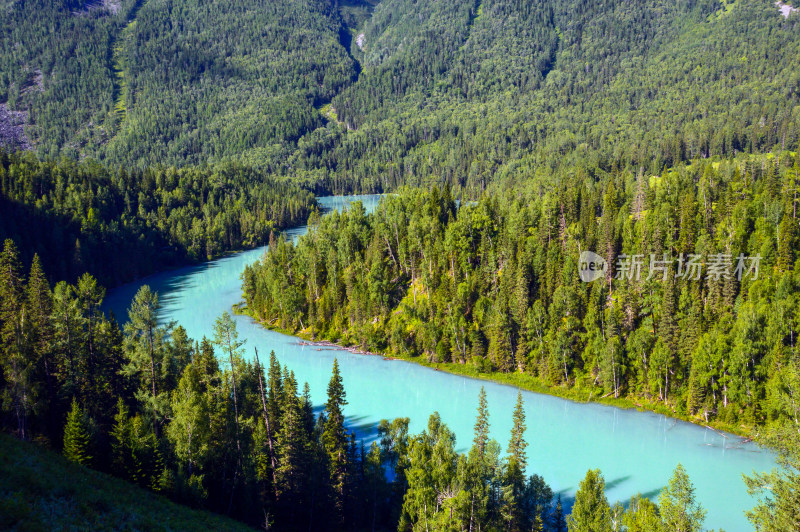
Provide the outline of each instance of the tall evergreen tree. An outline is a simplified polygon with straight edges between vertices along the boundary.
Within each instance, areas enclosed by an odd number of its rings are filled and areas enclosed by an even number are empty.
[[[191,478],[196,472],[197,465],[203,463],[209,447],[209,437],[208,432],[210,424],[208,408],[202,391],[199,373],[193,365],[189,365],[185,369],[177,387],[172,394],[171,421],[167,428],[166,433],[171,441],[178,459],[184,464],[187,478]]]
[[[659,508],[665,529],[671,532],[696,532],[702,530],[702,526],[706,512],[695,499],[694,488],[688,475],[682,465],[678,464],[666,488],[662,490],[658,500]]]
[[[26,293],[26,305],[29,324],[29,341],[31,352],[31,359],[37,366],[37,374],[41,376],[44,383],[44,400],[41,406],[44,414],[47,434],[53,439],[57,433],[58,418],[57,401],[57,386],[55,366],[53,358],[53,344],[54,340],[51,314],[53,310],[52,292],[41,265],[38,254],[35,253],[28,278]]]
[[[508,456],[503,476],[502,495],[502,506],[501,511],[507,530],[520,530],[528,527],[530,523],[526,523],[526,518],[531,517],[524,514],[525,478],[524,472],[527,465],[527,459],[525,449],[527,444],[524,438],[524,433],[526,429],[524,407],[521,391],[518,391],[517,399],[513,415],[513,423],[508,450]]]
[[[144,465],[138,449],[133,424],[126,406],[120,398],[118,403],[113,425],[110,433],[111,447],[111,459],[112,469],[123,478],[133,483],[141,483],[144,473]]]
[[[166,353],[166,329],[159,326],[159,311],[160,307],[157,293],[151,292],[149,285],[143,285],[135,296],[128,313],[129,321],[125,327],[128,362],[125,367],[125,374],[138,378],[142,385],[137,396],[151,418],[154,436],[158,439],[162,420],[167,409],[167,392],[161,389],[161,370]]]
[[[478,413],[474,429],[474,438],[473,443],[477,448],[479,455],[483,455],[484,452],[489,439],[489,415],[485,389],[482,385],[479,395],[479,400]]]
[[[230,367],[230,371],[232,386],[232,394],[234,409],[234,416],[236,431],[235,438],[240,460],[242,459],[241,432],[239,410],[239,401],[237,389],[237,372],[243,350],[244,341],[239,341],[236,325],[230,314],[226,311],[216,320],[214,328],[214,343],[222,349],[227,356]]]
[[[800,403],[796,400],[800,393],[800,361],[794,359],[778,372],[774,385],[773,398],[776,414],[780,416],[780,421],[763,436],[763,443],[778,450],[778,468],[768,473],[756,474],[752,477],[746,476],[745,480],[750,494],[758,497],[757,505],[748,513],[748,518],[757,530],[768,532],[800,529],[800,422]]]
[[[78,405],[77,400],[73,399],[70,411],[67,417],[66,424],[64,429],[63,448],[63,454],[69,460],[75,463],[88,466],[92,461],[92,457],[90,453],[90,438],[84,412]]]
[[[4,369],[0,382],[5,381],[5,385],[2,391],[2,410],[12,410],[17,421],[17,432],[20,438],[26,439],[28,435],[28,415],[33,405],[32,373],[33,367],[27,342],[28,325],[25,315],[25,286],[17,248],[13,241],[6,239],[0,258],[0,368]]]
[[[524,471],[527,466],[527,459],[526,448],[528,444],[525,439],[525,434],[526,426],[525,419],[524,404],[521,391],[518,391],[516,402],[513,414],[513,424],[509,443],[508,452],[509,456],[517,463],[520,469]]]
[[[327,388],[327,401],[325,407],[326,416],[322,438],[327,457],[331,490],[337,519],[341,520],[344,516],[344,507],[346,494],[347,478],[350,466],[347,453],[348,439],[344,423],[343,407],[347,404],[346,395],[339,370],[338,360],[334,359],[331,378]]]
[[[278,463],[276,474],[279,502],[286,515],[286,520],[288,528],[297,528],[301,519],[301,510],[305,505],[308,486],[311,447],[310,436],[307,431],[308,427],[304,415],[301,400],[298,396],[297,384],[293,373],[287,373],[283,383],[283,393],[282,407],[284,424],[277,436],[277,446],[279,450]]]
[[[611,508],[605,495],[605,482],[599,470],[589,470],[586,476],[579,486],[571,513],[567,518],[568,532],[612,532]]]
[[[559,493],[557,500],[555,508],[552,516],[551,523],[551,527],[554,532],[567,532],[567,523],[565,519],[561,497]]]

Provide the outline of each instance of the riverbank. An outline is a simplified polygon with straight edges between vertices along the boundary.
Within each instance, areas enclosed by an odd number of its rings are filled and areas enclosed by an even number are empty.
[[[324,338],[313,338],[308,330],[296,331],[287,330],[259,319],[252,315],[242,303],[233,307],[234,313],[247,316],[266,329],[297,338],[301,346],[342,349],[355,354],[369,356],[376,356],[389,360],[400,360],[413,363],[430,369],[464,377],[507,385],[536,393],[549,395],[579,403],[596,403],[624,409],[659,414],[674,419],[703,427],[725,437],[738,438],[737,443],[747,442],[753,439],[758,427],[743,425],[732,425],[715,420],[707,422],[703,419],[682,414],[667,404],[638,397],[611,397],[603,396],[602,388],[570,388],[548,385],[533,375],[522,373],[482,372],[470,364],[430,362],[419,356],[416,357],[366,351],[356,346],[343,344]]]

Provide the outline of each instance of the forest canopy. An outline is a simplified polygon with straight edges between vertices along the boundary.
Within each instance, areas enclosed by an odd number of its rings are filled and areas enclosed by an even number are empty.
[[[386,0],[327,3],[318,0],[200,4],[194,0],[171,2],[123,2],[115,13],[58,0],[37,0],[40,4],[10,2],[0,23],[0,103],[29,114],[26,130],[40,157],[90,156],[113,166],[189,165],[231,159],[327,192],[386,191],[401,185],[450,184],[454,190],[480,191],[499,176],[518,182],[558,168],[580,165],[608,170],[614,165],[655,172],[696,158],[791,149],[799,144],[800,16],[783,17],[771,0],[720,2],[710,0],[637,2],[484,0],[480,2]],[[46,32],[52,33],[55,46],[44,46]]]
[[[800,161],[795,153],[698,162],[653,175],[620,171],[605,174],[571,173],[487,195],[477,202],[458,205],[449,191],[408,189],[386,196],[371,215],[357,204],[344,213],[311,219],[311,230],[294,244],[281,239],[260,261],[245,270],[243,287],[248,312],[268,325],[399,356],[474,365],[481,372],[527,373],[549,386],[595,390],[597,394],[665,404],[678,413],[704,421],[717,420],[735,427],[761,425],[793,415],[774,399],[788,377],[797,371],[798,285],[798,184]],[[579,276],[579,254],[594,249],[609,265],[602,279],[588,284]],[[633,255],[640,255],[640,276],[624,265]],[[662,269],[647,275],[651,255],[662,262]],[[690,254],[704,270],[687,274]]]
[[[30,153],[7,154],[0,149],[0,237],[13,239],[22,244],[22,256],[27,263],[37,252],[47,273],[59,278],[74,280],[88,270],[105,284],[114,285],[169,267],[217,257],[225,253],[266,244],[271,233],[302,223],[318,208],[314,195],[296,185],[266,177],[262,172],[234,163],[222,163],[213,167],[157,167],[112,171],[95,162],[74,162],[66,159],[56,162],[40,161]]]

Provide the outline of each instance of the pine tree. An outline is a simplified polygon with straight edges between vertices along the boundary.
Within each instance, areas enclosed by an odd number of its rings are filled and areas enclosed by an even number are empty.
[[[12,409],[17,420],[17,433],[21,439],[27,439],[27,416],[32,407],[31,373],[32,367],[26,336],[27,328],[25,314],[24,279],[17,249],[13,241],[6,240],[0,258],[0,367],[5,383],[2,398],[3,410]]]
[[[502,480],[502,506],[501,511],[507,530],[517,530],[525,526],[523,515],[523,501],[525,489],[525,481],[524,472],[527,465],[527,461],[525,449],[527,445],[524,438],[524,433],[526,429],[524,407],[521,392],[518,392],[517,400],[513,415],[513,424],[508,449],[508,456]]]
[[[240,460],[242,460],[241,431],[239,413],[239,402],[237,388],[237,366],[241,358],[242,348],[244,341],[239,341],[235,323],[230,314],[226,311],[216,320],[214,328],[214,343],[222,348],[228,356],[230,366],[232,386],[232,396],[233,400],[236,432],[235,437]]]
[[[473,442],[477,449],[480,456],[482,457],[489,439],[489,415],[485,389],[482,385],[479,395],[479,399],[478,414],[474,429],[474,434],[475,434]]]
[[[694,488],[683,466],[678,464],[667,486],[660,494],[658,504],[665,529],[671,532],[694,532],[702,530],[702,526],[706,512],[695,499]]]
[[[525,418],[524,405],[521,391],[518,391],[517,398],[513,415],[513,425],[508,450],[509,456],[519,465],[520,469],[524,471],[527,466],[527,461],[526,448],[528,444],[525,440],[524,435],[526,429]]]
[[[297,394],[297,384],[293,373],[287,373],[284,382],[284,395],[282,399],[282,408],[284,415],[284,423],[281,430],[277,435],[278,465],[276,476],[279,501],[281,505],[288,514],[288,523],[290,528],[296,527],[297,513],[302,507],[308,484],[310,441],[301,401]]]
[[[53,341],[52,312],[53,308],[52,293],[48,282],[43,271],[38,254],[35,253],[28,278],[26,298],[26,304],[29,326],[29,340],[32,353],[31,360],[40,367],[39,372],[43,377],[45,393],[44,409],[47,426],[47,431],[51,438],[57,433],[57,423],[56,398],[57,384],[55,376],[56,371],[53,359]]]
[[[567,532],[567,524],[564,516],[561,495],[559,494],[557,498],[556,506],[552,516],[551,523],[551,527],[554,532]]]
[[[330,484],[333,493],[334,505],[338,521],[344,517],[344,511],[345,493],[349,466],[347,449],[348,445],[348,439],[346,430],[344,426],[344,415],[342,409],[347,403],[346,396],[339,370],[338,361],[334,359],[332,374],[327,390],[327,400],[325,409],[326,417],[322,438],[328,460]]]
[[[161,421],[167,406],[167,395],[161,388],[161,368],[165,357],[166,345],[166,330],[158,325],[160,307],[157,293],[152,292],[148,285],[143,285],[136,294],[129,310],[129,322],[125,325],[126,341],[126,353],[129,359],[124,371],[127,375],[136,377],[140,380],[141,388],[138,397],[146,410],[152,418],[153,432],[156,438],[159,438]]]
[[[79,407],[77,401],[73,399],[70,412],[67,417],[66,425],[64,430],[63,447],[63,454],[69,460],[75,463],[86,466],[91,465],[92,457],[89,450],[90,438],[84,412]]]
[[[571,514],[566,518],[569,532],[612,532],[611,508],[605,495],[605,482],[599,470],[589,470],[585,478],[580,484],[575,499]]]

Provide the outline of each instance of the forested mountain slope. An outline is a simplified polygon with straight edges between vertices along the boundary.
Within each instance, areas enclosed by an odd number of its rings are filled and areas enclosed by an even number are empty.
[[[798,17],[783,18],[771,2],[740,2],[727,6],[714,2],[541,2],[483,1],[466,14],[443,8],[434,16],[420,10],[407,32],[405,18],[394,14],[412,11],[413,2],[389,1],[380,4],[364,32],[364,72],[358,82],[333,99],[339,118],[358,131],[345,137],[335,160],[352,159],[357,182],[382,184],[430,182],[443,175],[462,183],[481,185],[500,171],[520,180],[546,165],[571,164],[610,167],[611,163],[642,165],[658,172],[663,166],[698,157],[797,145]],[[439,20],[447,20],[447,28],[464,28],[445,43],[439,32]]]
[[[12,108],[30,110],[29,136],[38,144],[41,155],[90,155],[116,163],[190,163],[263,149],[258,160],[270,160],[276,151],[282,154],[283,144],[324,123],[313,105],[330,96],[355,75],[355,64],[340,43],[341,20],[331,4],[323,0],[218,2],[129,0],[112,9],[78,1],[7,2],[0,20],[0,102],[8,101]]]
[[[138,163],[204,161],[210,157],[251,156],[258,160],[278,159],[286,150],[285,144],[322,125],[324,121],[313,105],[329,98],[355,75],[355,65],[339,41],[340,20],[330,3],[324,0],[249,0],[242,2],[180,0],[169,2],[147,2],[138,14],[135,28],[125,49],[128,81],[128,116],[119,133],[107,146],[107,157],[112,161],[133,161]]]
[[[7,3],[1,21],[0,98],[12,110],[29,111],[26,132],[41,155],[92,156],[113,165],[186,164],[230,158],[326,191],[385,190],[394,186],[448,180],[454,187],[484,188],[497,174],[517,180],[556,166],[643,166],[655,172],[691,158],[795,147],[799,141],[800,15],[784,17],[772,1],[640,1],[399,0],[331,2],[316,0],[201,4],[195,0],[123,2],[116,11],[57,0]]]

